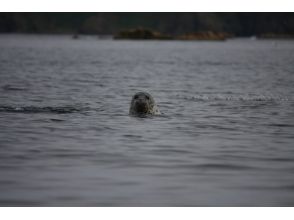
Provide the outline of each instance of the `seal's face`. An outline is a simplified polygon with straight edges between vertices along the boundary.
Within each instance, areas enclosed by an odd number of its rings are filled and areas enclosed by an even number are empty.
[[[137,92],[133,97],[131,102],[130,113],[133,114],[147,114],[152,113],[154,104],[154,101],[151,95],[145,92]]]

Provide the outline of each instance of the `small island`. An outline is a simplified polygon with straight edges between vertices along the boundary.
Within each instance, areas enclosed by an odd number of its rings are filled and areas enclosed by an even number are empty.
[[[114,35],[114,39],[133,39],[141,40],[139,39],[146,40],[171,40],[173,39],[171,36],[155,31],[145,28],[137,28],[133,29],[123,30]]]
[[[188,33],[186,34],[173,36],[169,35],[156,31],[146,28],[140,28],[142,27],[138,28],[123,30],[114,35],[113,39],[120,39],[141,40],[204,40],[223,41],[234,36],[233,35],[228,33],[222,32],[203,31],[201,32]]]

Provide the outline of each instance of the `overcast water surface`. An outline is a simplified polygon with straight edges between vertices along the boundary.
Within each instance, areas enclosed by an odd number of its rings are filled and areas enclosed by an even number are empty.
[[[165,41],[116,41],[84,36],[74,41],[70,36],[0,35],[0,206],[294,206],[294,41],[237,39],[223,42]],[[140,118],[127,115],[133,93],[144,90],[151,93],[163,114],[159,116]]]

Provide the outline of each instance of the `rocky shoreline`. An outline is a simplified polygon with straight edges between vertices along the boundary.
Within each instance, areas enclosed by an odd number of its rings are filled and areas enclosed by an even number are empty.
[[[232,34],[223,32],[219,32],[205,31],[192,33],[182,34],[184,35],[173,36],[161,33],[150,29],[144,28],[134,28],[136,29],[131,29],[123,30],[114,35],[113,39],[121,39],[142,40],[190,40],[188,41],[197,40],[206,40],[219,41],[223,41],[229,38],[232,38],[233,36]]]
[[[294,39],[294,34],[281,34],[271,33],[267,33],[265,34],[261,34],[256,37],[259,39]]]

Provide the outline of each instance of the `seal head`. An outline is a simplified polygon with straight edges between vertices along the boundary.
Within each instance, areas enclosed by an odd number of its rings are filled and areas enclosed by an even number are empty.
[[[160,113],[155,102],[153,98],[149,93],[145,92],[139,92],[135,94],[132,99],[129,112],[132,115],[148,115],[160,114]]]

